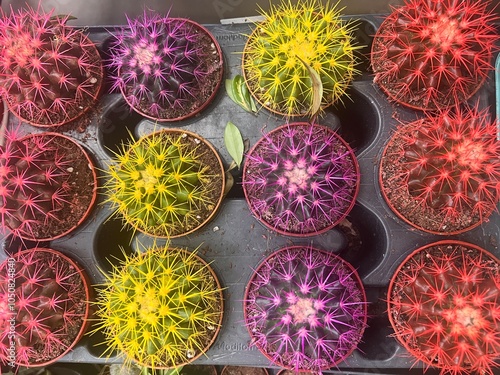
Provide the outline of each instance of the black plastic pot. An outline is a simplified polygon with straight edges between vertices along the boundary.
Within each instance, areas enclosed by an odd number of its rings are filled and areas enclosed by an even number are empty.
[[[422,365],[416,365],[402,346],[393,337],[386,311],[386,293],[391,276],[403,259],[416,248],[436,240],[436,236],[419,232],[403,222],[391,211],[382,198],[378,183],[378,163],[383,146],[398,122],[416,119],[421,113],[391,103],[380,89],[374,86],[369,69],[369,44],[383,16],[358,16],[358,30],[356,36],[360,44],[368,46],[360,51],[363,74],[357,77],[349,91],[351,99],[326,110],[322,124],[332,124],[355,151],[360,166],[361,184],[356,204],[346,219],[336,227],[320,235],[301,240],[277,234],[260,225],[252,215],[245,201],[241,184],[241,171],[233,171],[235,183],[216,216],[209,224],[189,236],[171,240],[173,246],[186,246],[193,249],[201,244],[199,254],[210,263],[224,287],[225,309],[221,330],[216,343],[194,364],[235,365],[269,367],[269,360],[251,345],[248,333],[243,324],[243,304],[244,289],[255,267],[272,251],[291,244],[311,244],[315,247],[337,253],[356,268],[364,284],[368,301],[368,325],[359,348],[335,369],[324,373],[422,373]],[[115,257],[123,257],[120,245],[128,253],[134,251],[134,235],[145,245],[151,244],[155,239],[123,227],[119,219],[109,219],[111,212],[107,204],[98,204],[91,217],[74,234],[50,242],[50,247],[72,255],[74,259],[84,266],[93,283],[100,283],[104,278],[98,269],[109,270]],[[128,129],[137,137],[162,127],[130,110],[119,93],[103,95],[97,108],[61,131],[75,138],[92,152],[97,165],[103,169],[113,153],[129,135]],[[224,146],[224,127],[229,120],[237,125],[243,136],[253,145],[261,137],[263,129],[270,130],[282,124],[284,120],[263,109],[257,116],[250,115],[230,100],[223,90],[219,90],[215,100],[198,116],[174,124],[197,133],[209,140],[219,152],[227,167],[232,161]],[[240,74],[240,53],[253,26],[249,24],[207,25],[221,46],[226,64],[226,79]],[[496,212],[488,222],[454,238],[476,244],[499,257],[500,229],[500,216]],[[101,356],[105,348],[96,346],[103,338],[98,334],[84,338],[61,362],[105,363]],[[90,27],[87,31],[105,56],[110,28]],[[492,78],[472,100],[479,100],[481,107],[494,106],[495,94]],[[8,237],[1,243],[6,252],[31,245]],[[24,124],[21,130],[26,133],[41,131]],[[119,362],[118,357],[112,356],[106,363]],[[3,252],[0,258],[8,257]]]

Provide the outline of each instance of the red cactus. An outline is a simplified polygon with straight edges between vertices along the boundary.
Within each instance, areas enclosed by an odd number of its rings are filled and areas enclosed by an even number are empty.
[[[372,50],[372,64],[375,75],[375,80],[392,99],[412,107],[422,109],[443,109],[470,98],[485,80],[492,68],[491,62],[495,43],[498,39],[493,22],[496,18],[488,9],[489,1],[467,0],[460,1],[452,0],[406,0],[405,5],[395,9],[389,17],[383,22],[374,39]]]
[[[102,62],[95,46],[83,33],[66,25],[69,16],[52,16],[53,11],[46,13],[28,7],[17,12],[11,11],[11,15],[2,14],[0,21],[0,44],[2,48],[0,55],[0,84],[5,92],[7,101],[12,112],[22,119],[35,125],[44,126],[60,125],[76,118],[95,103],[102,82],[103,74]]]
[[[445,110],[436,115],[429,115],[425,118],[400,127],[389,142],[381,163],[381,183],[384,195],[394,209],[406,220],[422,229],[440,233],[466,230],[486,219],[495,210],[500,198],[500,144],[497,140],[497,128],[495,122],[490,122],[487,111],[480,111],[476,108]]]
[[[476,246],[462,242],[442,241],[424,247],[411,254],[399,267],[391,281],[388,294],[388,307],[390,319],[398,339],[411,354],[428,365],[439,367],[442,374],[488,374],[493,375],[500,353],[500,262],[484,250]]]
[[[0,265],[0,332],[0,362],[5,364],[14,362],[21,365],[42,365],[67,353],[77,337],[82,334],[85,327],[84,323],[89,311],[87,302],[90,298],[89,292],[85,276],[74,262],[51,249],[37,248],[17,253]],[[12,358],[9,348],[13,345],[16,358]],[[9,318],[13,318],[15,322],[11,323]],[[13,333],[11,325],[16,328]]]
[[[95,198],[96,175],[90,168],[90,161],[79,145],[67,138],[55,133],[36,134],[20,139],[15,132],[8,132],[6,145],[0,149],[0,210],[1,228],[10,230],[17,237],[40,240],[59,237],[69,232],[82,217],[90,210]]]

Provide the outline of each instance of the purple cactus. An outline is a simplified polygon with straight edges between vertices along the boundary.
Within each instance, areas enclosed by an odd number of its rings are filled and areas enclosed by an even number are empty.
[[[134,19],[128,19],[128,27],[117,32],[110,47],[111,58],[106,65],[113,70],[115,75],[112,90],[119,88],[130,106],[143,115],[159,120],[166,121],[186,117],[204,106],[216,90],[222,77],[222,60],[219,47],[215,41],[202,26],[186,19],[176,18],[146,13]]]
[[[332,130],[323,126],[304,123],[295,123],[282,126],[266,134],[253,148],[248,155],[244,170],[243,185],[245,195],[253,214],[267,226],[283,234],[301,236],[321,233],[330,229],[344,219],[354,205],[359,186],[359,171],[357,161],[352,150],[344,140]]]
[[[366,326],[367,308],[364,290],[358,275],[351,265],[336,255],[309,247],[293,246],[279,250],[273,254],[257,268],[247,288],[244,308],[246,324],[255,345],[277,365],[297,371],[320,371],[328,369],[343,360],[357,347]]]

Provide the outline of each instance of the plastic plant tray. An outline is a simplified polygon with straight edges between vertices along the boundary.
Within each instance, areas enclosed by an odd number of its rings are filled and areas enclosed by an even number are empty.
[[[362,342],[349,358],[327,373],[357,374],[368,373],[423,373],[423,366],[415,362],[393,336],[386,312],[386,292],[390,278],[398,265],[413,250],[425,244],[450,237],[427,234],[414,229],[397,218],[383,200],[378,183],[378,166],[383,147],[399,121],[409,121],[423,114],[391,103],[375,84],[369,70],[369,55],[371,39],[384,16],[356,16],[358,23],[357,40],[364,46],[359,75],[349,91],[350,98],[328,110],[318,123],[337,129],[355,150],[360,165],[361,185],[356,205],[344,223],[322,235],[300,239],[279,235],[268,230],[253,217],[244,199],[241,184],[241,172],[236,172],[234,186],[224,201],[215,219],[194,234],[170,241],[173,246],[185,246],[192,250],[199,247],[199,254],[212,265],[224,288],[225,308],[221,331],[214,345],[195,364],[238,365],[274,368],[251,342],[243,321],[242,301],[245,287],[255,267],[272,251],[291,244],[305,244],[335,252],[353,264],[362,278],[369,303],[369,321]],[[77,139],[93,156],[98,168],[104,169],[111,160],[112,154],[127,137],[129,129],[137,136],[165,127],[179,127],[195,132],[209,140],[219,152],[227,168],[231,159],[224,146],[223,135],[226,123],[230,121],[237,125],[243,136],[252,145],[261,137],[262,132],[283,124],[284,120],[263,109],[256,115],[249,114],[230,100],[222,86],[212,104],[195,118],[166,125],[157,124],[129,110],[120,94],[103,94],[97,108],[70,126],[58,130]],[[111,212],[101,196],[90,218],[72,235],[42,245],[59,250],[73,258],[85,268],[94,285],[104,280],[100,270],[111,270],[111,263],[122,256],[122,251],[131,252],[138,242],[151,245],[156,239],[124,229],[120,219],[110,218]],[[254,25],[226,23],[206,26],[215,36],[224,53],[226,79],[241,73],[240,58],[246,38]],[[104,347],[95,345],[102,341],[102,335],[98,333],[84,338],[59,362],[88,363],[120,363],[120,356],[101,357]],[[473,243],[500,257],[500,217],[496,212],[487,223],[454,238]],[[87,27],[90,38],[97,44],[104,57],[113,27]],[[473,100],[479,100],[481,107],[495,108],[494,73]],[[7,237],[2,242],[1,260],[5,259],[9,251],[34,245]],[[26,133],[43,131],[23,123],[21,130]],[[10,126],[18,126],[19,120],[10,115]],[[164,244],[166,240],[156,240],[158,244]]]

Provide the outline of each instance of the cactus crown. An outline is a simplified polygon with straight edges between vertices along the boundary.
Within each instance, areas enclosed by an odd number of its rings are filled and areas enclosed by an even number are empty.
[[[499,39],[492,22],[497,18],[487,8],[489,1],[467,0],[460,1],[450,0],[406,0],[405,5],[394,10],[381,26],[374,40],[373,46],[372,63],[375,74],[375,80],[392,98],[412,107],[424,109],[434,109],[445,108],[470,98],[478,89],[492,69],[491,61],[495,43]]]
[[[52,250],[37,248],[19,252],[4,262],[0,267],[0,326],[2,327],[0,337],[0,362],[5,363],[10,362],[10,341],[9,336],[10,328],[10,317],[15,317],[15,327],[16,363],[22,365],[39,364],[52,360],[68,351],[79,332],[83,329],[88,310],[87,302],[89,298],[87,287],[80,270],[76,269],[74,265]],[[11,279],[15,279],[15,298],[10,298],[9,283]],[[10,311],[8,301],[15,299],[15,309]]]
[[[347,144],[333,131],[326,127],[301,123],[296,123],[283,126],[268,133],[255,145],[248,155],[244,170],[243,187],[248,202],[254,214],[267,225],[276,230],[292,235],[309,235],[328,230],[334,226],[348,214],[354,204],[359,184],[358,166],[354,154]]]
[[[245,306],[246,322],[249,332],[258,348],[276,364],[297,371],[314,371],[320,372],[340,362],[354,350],[360,340],[366,324],[366,302],[363,288],[360,280],[352,266],[335,255],[308,247],[295,246],[283,249],[271,255],[263,264],[259,266],[247,287]]]
[[[177,236],[191,231],[204,224],[212,214],[221,199],[224,188],[223,169],[214,150],[204,141],[196,135],[185,131],[175,131],[170,130],[156,132],[124,146],[122,153],[116,155],[118,164],[110,165],[107,171],[108,179],[105,186],[108,199],[120,215],[135,228],[152,235],[164,237]]]
[[[221,69],[214,69],[211,65],[215,58],[217,67],[222,68],[222,61],[219,56],[215,42],[202,27],[186,19],[164,17],[154,13],[145,12],[136,19],[128,19],[128,27],[113,35],[114,40],[110,48],[111,58],[107,65],[116,71],[113,88],[119,88],[130,105],[139,112],[159,120],[172,120],[192,114],[197,108],[200,96],[207,101],[220,83]]]
[[[457,109],[444,111],[436,115],[428,115],[425,119],[403,126],[395,136],[400,138],[399,144],[393,152],[397,152],[402,174],[398,176],[407,187],[411,201],[423,210],[435,212],[439,220],[437,230],[456,222],[465,227],[487,218],[495,209],[500,197],[500,144],[497,140],[497,128],[495,123],[490,121],[487,111],[480,112],[477,108]],[[394,181],[386,181],[387,189],[390,185],[397,186]],[[428,216],[424,212],[421,216]],[[390,160],[385,163],[392,164]]]
[[[131,256],[125,256],[125,260],[119,265],[113,265],[113,272],[106,276],[106,282],[99,290],[97,315],[102,319],[97,330],[103,330],[106,338],[107,352],[118,350],[125,354],[127,363],[133,360],[144,366],[153,367],[176,367],[194,360],[207,349],[215,338],[222,318],[222,293],[215,275],[209,266],[193,252],[178,248],[160,247],[156,245]]]
[[[322,107],[325,107],[340,99],[344,94],[357,70],[355,69],[356,61],[354,53],[358,47],[354,46],[351,34],[354,25],[341,19],[339,10],[328,4],[324,7],[318,0],[302,0],[294,4],[289,0],[277,6],[271,5],[269,12],[261,11],[264,21],[256,24],[256,28],[250,36],[244,49],[243,60],[243,72],[249,88],[254,97],[264,106],[276,112],[289,116],[310,114],[313,103],[313,81],[303,61],[317,72],[321,79],[323,87]]]
[[[0,83],[6,93],[6,98],[10,108],[17,116],[36,125],[44,126],[59,125],[75,119],[95,103],[102,81],[103,74],[101,59],[95,46],[83,33],[66,25],[69,16],[52,16],[53,10],[47,14],[31,8],[27,8],[0,19],[0,44],[2,48],[0,55]]]
[[[0,151],[0,214],[2,228],[8,229],[16,236],[29,239],[46,239],[60,236],[72,229],[75,224],[75,220],[65,220],[70,216],[76,219],[83,217],[93,203],[92,198],[80,196],[80,207],[74,207],[73,198],[83,187],[75,184],[95,183],[90,169],[84,170],[81,175],[77,175],[79,169],[75,167],[87,159],[81,157],[82,151],[71,141],[55,133],[34,134],[21,139],[15,131],[8,132],[6,144]],[[75,165],[75,156],[79,159]]]
[[[500,319],[500,262],[483,250],[467,244],[437,243],[428,246],[412,255],[401,265],[393,278],[389,292],[389,312],[396,336],[415,357],[429,365],[441,368],[443,374],[494,374],[493,367],[498,366],[497,360],[500,355],[500,339],[498,335],[498,326]]]

